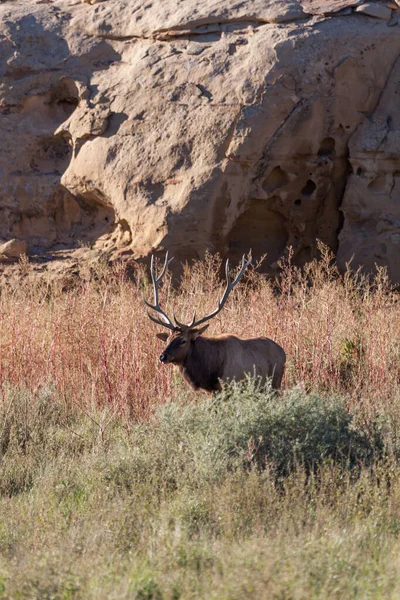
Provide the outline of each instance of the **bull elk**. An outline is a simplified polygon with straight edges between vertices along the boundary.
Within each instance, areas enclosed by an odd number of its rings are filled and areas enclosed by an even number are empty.
[[[187,325],[180,323],[173,312],[175,325],[160,307],[158,293],[160,283],[172,259],[168,260],[168,252],[161,273],[157,277],[153,255],[151,261],[151,273],[154,295],[154,305],[150,304],[144,297],[143,300],[148,308],[147,313],[152,321],[170,330],[170,333],[157,333],[157,337],[168,344],[160,356],[160,361],[165,364],[171,363],[176,366],[188,384],[195,390],[201,389],[211,392],[221,390],[221,382],[240,381],[248,374],[260,377],[263,384],[270,377],[272,381],[272,387],[276,389],[280,387],[285,365],[286,357],[284,350],[274,341],[265,337],[259,337],[251,339],[242,339],[230,334],[208,337],[202,335],[209,325],[199,326],[216,316],[223,308],[231,292],[238,283],[251,261],[246,262],[244,254],[239,272],[233,283],[229,275],[229,258],[225,266],[227,285],[215,311],[196,321],[196,311],[191,322]],[[150,310],[159,314],[159,318],[152,316]]]

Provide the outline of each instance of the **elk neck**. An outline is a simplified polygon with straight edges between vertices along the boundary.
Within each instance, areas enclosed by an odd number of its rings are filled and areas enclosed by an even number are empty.
[[[186,381],[195,389],[204,389],[211,392],[220,389],[220,385],[219,380],[222,376],[225,351],[224,346],[220,340],[216,339],[199,336],[196,340],[192,341],[190,349],[184,361],[179,367],[182,374]]]

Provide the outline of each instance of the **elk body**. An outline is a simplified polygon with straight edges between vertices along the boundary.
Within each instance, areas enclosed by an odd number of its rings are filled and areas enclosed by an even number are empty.
[[[206,337],[202,335],[207,328],[208,324],[199,329],[199,325],[212,318],[222,309],[230,293],[239,281],[251,260],[247,262],[243,256],[241,268],[235,280],[232,282],[229,273],[229,261],[226,262],[226,273],[227,283],[224,293],[215,310],[208,315],[196,321],[195,313],[192,322],[187,325],[180,323],[174,314],[175,325],[160,307],[158,297],[158,286],[167,269],[169,262],[167,253],[162,271],[159,277],[156,276],[153,257],[151,263],[151,272],[154,294],[154,305],[144,300],[147,306],[158,313],[162,319],[153,317],[148,309],[148,315],[152,321],[169,329],[171,333],[161,332],[156,336],[168,344],[160,356],[160,361],[165,364],[171,363],[176,367],[190,386],[195,390],[202,389],[211,392],[221,390],[221,382],[238,381],[243,380],[247,374],[260,378],[262,383],[271,378],[272,387],[276,389],[280,387],[284,371],[286,356],[282,347],[269,338],[261,337],[250,339],[242,339],[232,335],[225,335]]]

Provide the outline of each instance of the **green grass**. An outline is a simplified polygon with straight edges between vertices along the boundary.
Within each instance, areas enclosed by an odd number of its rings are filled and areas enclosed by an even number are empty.
[[[340,398],[307,394],[296,388],[279,395],[260,391],[251,381],[245,386],[228,388],[218,396],[188,403],[184,393],[155,412],[151,421],[127,429],[126,421],[106,409],[81,412],[66,399],[59,398],[50,384],[34,394],[10,388],[5,396],[0,421],[0,598],[49,600],[96,599],[261,599],[386,599],[400,597],[399,561],[400,557],[400,492],[395,419],[386,414],[369,424],[349,415]]]

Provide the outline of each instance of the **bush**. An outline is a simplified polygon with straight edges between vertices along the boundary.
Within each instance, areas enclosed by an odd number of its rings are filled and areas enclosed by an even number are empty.
[[[187,396],[180,396],[153,415],[152,420],[127,428],[121,416],[103,408],[72,411],[52,386],[44,386],[35,393],[3,386],[0,504],[3,517],[0,521],[0,597],[15,598],[112,599],[160,600],[164,598],[264,598],[267,580],[273,598],[293,598],[293,590],[299,590],[298,598],[388,597],[400,588],[392,557],[398,550],[400,488],[397,484],[398,463],[392,450],[399,427],[397,417],[377,425],[352,418],[339,398],[308,395],[298,388],[279,394],[260,390],[253,380],[244,385],[227,386],[217,397],[201,397],[189,405]],[[384,435],[388,459],[371,463]]]
[[[198,485],[221,478],[227,471],[254,467],[261,468],[267,465],[279,477],[291,471],[296,464],[301,464],[308,470],[327,459],[350,467],[360,462],[367,463],[371,460],[374,450],[367,436],[353,426],[353,418],[347,411],[342,401],[333,397],[323,397],[316,394],[309,395],[297,388],[279,395],[271,390],[262,391],[253,380],[243,384],[235,384],[228,386],[218,395],[190,405],[169,404],[160,409],[150,425],[137,427],[133,433],[135,448],[136,465],[147,472],[151,472],[166,485],[179,486],[183,481]],[[375,439],[377,449],[382,441]]]

